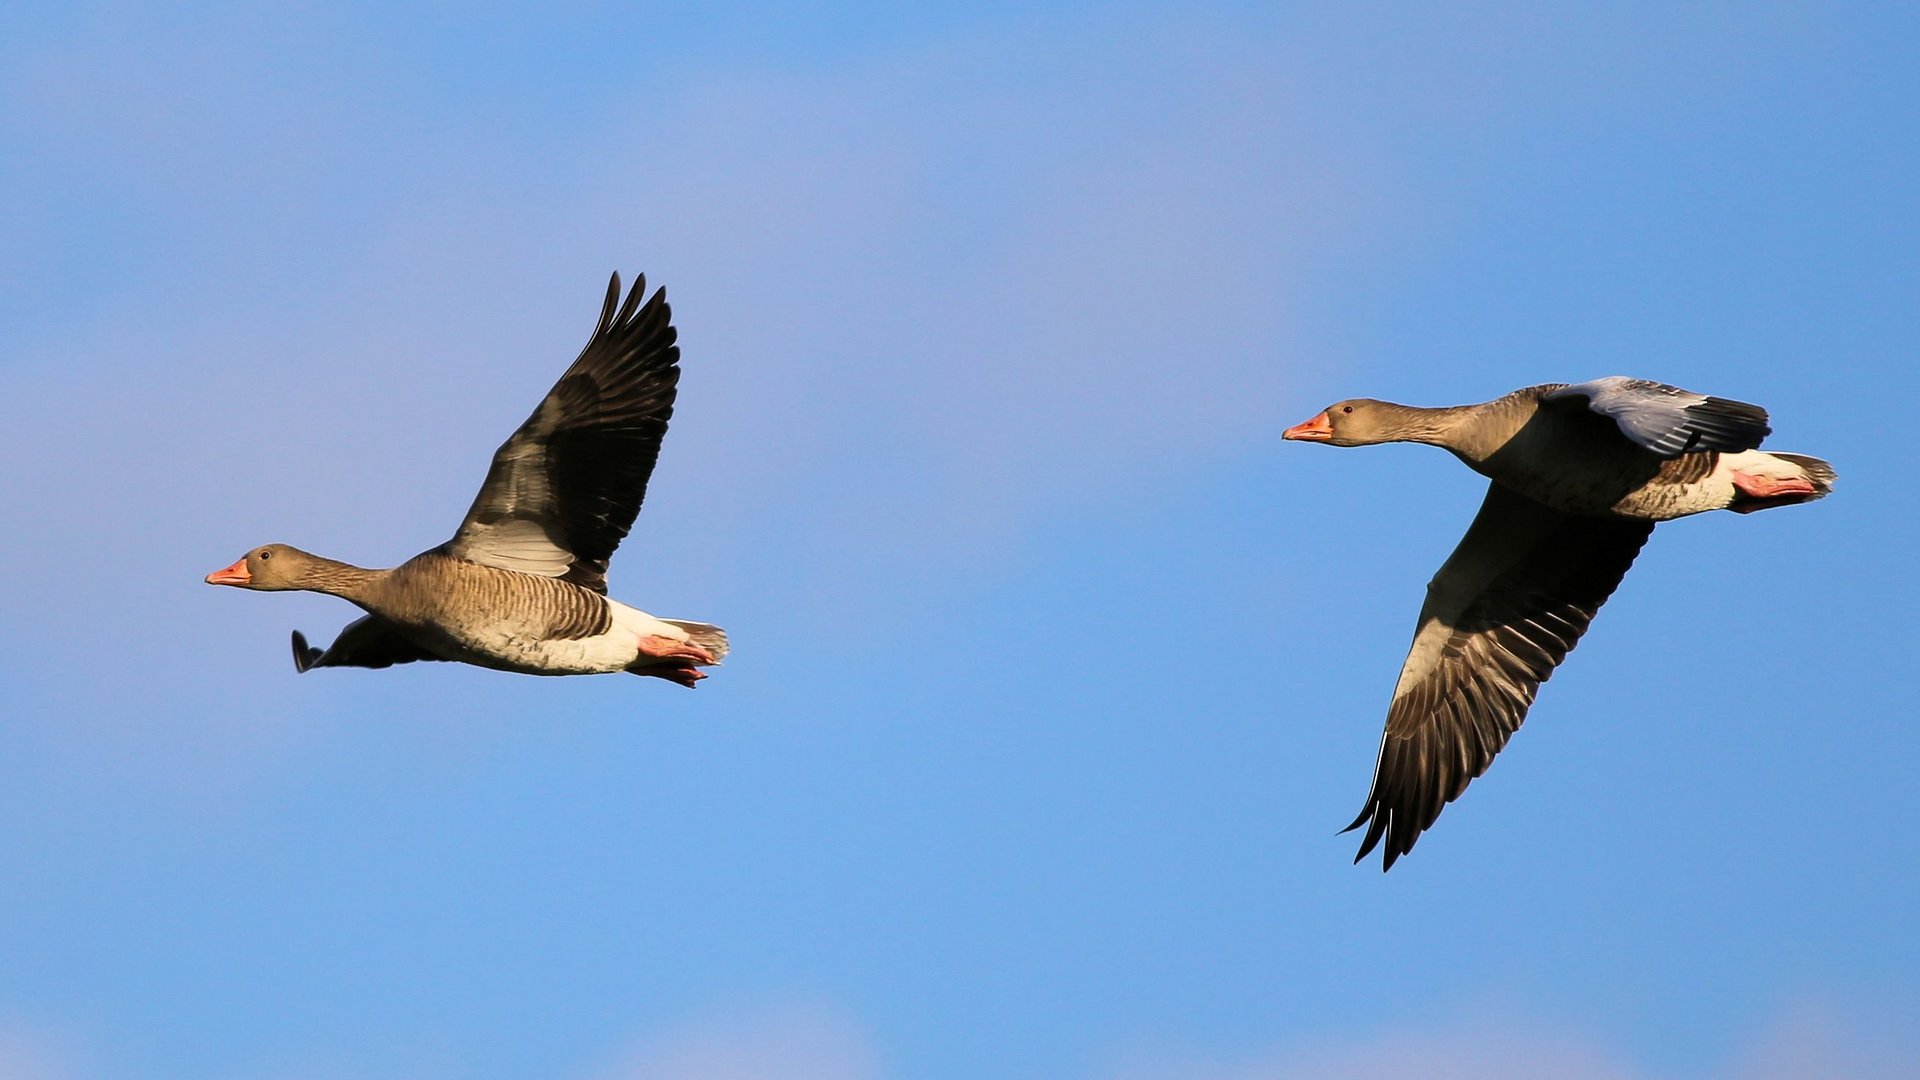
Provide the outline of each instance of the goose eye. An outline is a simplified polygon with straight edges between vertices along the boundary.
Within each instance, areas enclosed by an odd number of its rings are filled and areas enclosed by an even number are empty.
[[[259,558],[262,560],[270,559],[271,555],[271,550],[262,550],[259,554]]]
[[[1343,407],[1342,410],[1343,413],[1350,414],[1353,412],[1353,407],[1349,405]]]

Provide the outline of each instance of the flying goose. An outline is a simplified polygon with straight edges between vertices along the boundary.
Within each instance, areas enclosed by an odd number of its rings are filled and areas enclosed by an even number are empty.
[[[1827,461],[1755,449],[1770,432],[1764,408],[1616,375],[1575,385],[1551,384],[1524,388],[1483,404],[1424,409],[1368,399],[1344,400],[1284,432],[1283,438],[1347,447],[1404,441],[1440,446],[1492,481],[1481,507],[1460,543],[1429,584],[1414,639],[1392,696],[1370,794],[1350,830],[1367,825],[1356,863],[1384,841],[1383,870],[1390,867],[1491,762],[1522,722],[1538,688],[1573,647],[1630,566],[1657,522],[1720,508],[1744,513],[1821,498],[1831,491],[1836,474]]]
[[[697,667],[719,664],[729,649],[726,633],[710,624],[657,618],[606,596],[607,563],[638,514],[675,402],[679,352],[663,288],[642,304],[646,283],[642,274],[622,304],[618,273],[611,278],[599,321],[584,349],[531,415],[496,452],[485,482],[453,538],[387,570],[364,569],[277,543],[259,547],[204,579],[209,583],[264,591],[303,590],[337,595],[367,610],[323,650],[292,633],[293,660],[298,671],[331,666],[378,668],[421,660],[453,660],[501,670],[544,675],[626,672],[658,677],[689,687],[706,676]]]

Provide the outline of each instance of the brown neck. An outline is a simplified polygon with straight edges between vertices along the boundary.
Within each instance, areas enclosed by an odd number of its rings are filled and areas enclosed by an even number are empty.
[[[316,556],[309,556],[310,562],[302,568],[297,579],[297,588],[336,596],[358,603],[365,601],[383,572],[361,568],[341,562]]]
[[[1437,446],[1460,453],[1465,452],[1463,445],[1465,424],[1474,411],[1486,406],[1460,406],[1429,408],[1415,407],[1383,402],[1379,407],[1388,422],[1386,426],[1393,433],[1387,441],[1407,441]]]

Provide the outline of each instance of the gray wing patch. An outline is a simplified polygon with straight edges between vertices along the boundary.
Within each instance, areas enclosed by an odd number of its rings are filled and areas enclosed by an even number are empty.
[[[488,566],[546,577],[558,578],[566,575],[574,563],[573,555],[556,543],[542,523],[533,519],[508,517],[494,522],[476,521],[464,528],[457,541],[449,546],[455,555]]]
[[[1757,448],[1770,432],[1767,410],[1755,405],[1701,394],[1663,383],[1619,375],[1563,387],[1541,395],[1542,402],[1571,405],[1582,402],[1590,410],[1615,421],[1623,435],[1634,443],[1664,458],[1697,451],[1733,452]]]

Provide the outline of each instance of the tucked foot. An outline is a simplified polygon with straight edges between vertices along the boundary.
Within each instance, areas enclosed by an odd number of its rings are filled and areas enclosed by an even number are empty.
[[[662,678],[688,688],[694,688],[697,682],[709,676],[693,667],[663,666],[626,669],[634,674]]]
[[[1812,495],[1816,493],[1815,485],[1807,478],[1802,476],[1788,477],[1772,477],[1736,471],[1732,471],[1731,479],[1737,491],[1748,498],[1769,499],[1799,495]]]
[[[666,661],[677,661],[711,665],[718,662],[717,658],[708,650],[690,642],[678,640],[661,635],[649,635],[639,639],[639,657]]]

